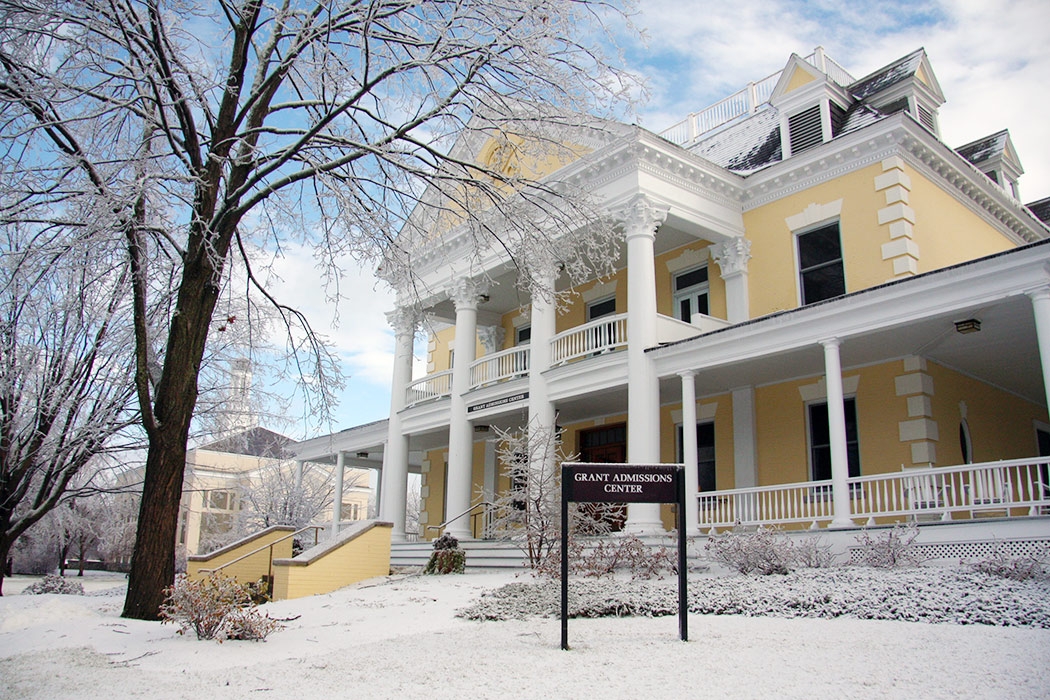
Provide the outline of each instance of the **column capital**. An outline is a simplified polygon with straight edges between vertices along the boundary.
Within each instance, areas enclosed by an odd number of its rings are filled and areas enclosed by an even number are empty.
[[[476,309],[478,303],[487,291],[488,286],[487,282],[468,277],[462,277],[453,281],[448,291],[449,297],[455,305],[457,311],[464,308]]]
[[[413,307],[405,306],[400,306],[385,314],[388,322],[394,330],[396,335],[414,335],[419,324],[421,316],[418,310]]]
[[[625,229],[626,238],[640,236],[655,237],[655,232],[665,221],[669,209],[667,205],[656,205],[645,194],[638,194],[626,205],[616,212],[617,217],[622,221]]]
[[[1034,301],[1050,299],[1050,286],[1044,286],[1026,291],[1027,296]]]
[[[687,369],[689,370],[684,370],[677,372],[678,376],[683,379],[687,379],[694,378],[697,374],[696,370]]]
[[[842,339],[835,337],[830,338],[826,338],[817,342],[825,348],[839,348],[842,344]]]
[[[752,242],[742,236],[733,238],[722,243],[711,246],[711,255],[720,268],[723,278],[729,275],[747,272],[747,264],[751,257],[750,251]]]

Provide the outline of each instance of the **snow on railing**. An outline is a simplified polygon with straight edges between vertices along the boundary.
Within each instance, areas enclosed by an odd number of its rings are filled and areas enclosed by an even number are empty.
[[[424,401],[451,395],[452,370],[446,370],[441,372],[430,374],[409,384],[406,390],[406,405],[411,406]]]
[[[598,319],[555,335],[551,342],[551,366],[556,366],[578,358],[609,351],[625,346],[627,342],[627,314],[616,314]]]
[[[758,81],[749,83],[746,87],[699,112],[691,113],[686,119],[660,132],[660,136],[678,145],[690,143],[706,133],[745,115],[754,114],[760,106],[768,102],[783,71],[778,71]],[[844,86],[854,82],[854,78],[842,67],[824,54],[823,49],[819,48],[803,59],[828,75],[834,82]]]
[[[471,389],[509,379],[523,376],[528,373],[530,360],[530,348],[527,344],[484,356],[471,364],[470,373],[470,385]]]
[[[957,512],[972,518],[979,514],[993,514],[1008,517],[1036,515],[1050,511],[1050,462],[1045,458],[1004,461],[937,468],[904,469],[897,472],[848,479],[851,508],[849,516],[860,524],[869,524],[879,517],[930,517],[950,521]],[[699,524],[702,528],[808,523],[814,527],[833,518],[831,481],[816,481],[759,487],[698,493]]]

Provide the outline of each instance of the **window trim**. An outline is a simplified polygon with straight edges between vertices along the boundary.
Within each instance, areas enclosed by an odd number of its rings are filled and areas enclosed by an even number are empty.
[[[804,402],[806,433],[806,445],[808,477],[810,481],[818,481],[815,474],[813,434],[812,409],[817,406],[828,406],[827,396],[820,399]],[[844,405],[853,401],[856,438],[855,443],[856,447],[856,474],[849,474],[850,478],[863,475],[863,471],[860,456],[860,421],[856,395],[847,395],[843,397]],[[850,442],[847,435],[847,460],[850,452]],[[829,441],[828,448],[830,451],[830,425],[829,430]],[[829,470],[832,468],[829,461]],[[828,478],[832,478],[830,472]]]
[[[691,266],[675,272],[671,275],[672,307],[672,316],[687,323],[691,323],[691,318],[680,318],[681,302],[685,299],[690,299],[690,308],[692,309],[691,301],[702,292],[707,298],[707,311],[702,311],[698,309],[690,314],[701,313],[705,315],[710,315],[710,269],[705,261],[703,264]],[[676,289],[677,280],[681,277],[696,272],[703,269],[707,272],[705,281],[680,290]]]

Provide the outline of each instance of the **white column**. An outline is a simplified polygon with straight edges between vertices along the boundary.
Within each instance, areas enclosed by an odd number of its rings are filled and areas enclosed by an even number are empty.
[[[473,457],[473,428],[468,418],[465,395],[470,389],[470,366],[476,356],[477,334],[477,306],[482,289],[476,281],[468,278],[462,278],[455,283],[449,293],[456,307],[456,325],[455,330],[450,411],[448,472],[446,519],[459,517],[470,507],[472,498],[471,490]],[[460,540],[473,538],[470,515],[462,515],[445,530]]]
[[[341,519],[341,513],[345,465],[345,452],[339,451],[337,455],[334,477],[333,500],[333,511],[329,539],[335,539],[339,531],[339,523]]]
[[[844,395],[839,348],[842,342],[838,338],[821,341],[824,348],[831,460],[833,505],[833,514],[832,527],[852,527],[854,523],[850,517],[850,505],[847,439],[844,406]]]
[[[742,237],[736,237],[721,244],[711,246],[712,257],[719,266],[726,290],[727,320],[734,324],[750,320],[748,280],[748,270],[747,265],[750,258],[751,241]]]
[[[403,432],[400,412],[405,408],[407,387],[412,381],[413,347],[418,315],[409,307],[400,307],[387,316],[395,332],[395,349],[387,439],[384,450],[383,465],[377,496],[379,507],[379,519],[394,523],[391,535],[392,541],[402,541],[406,539],[405,527],[408,468],[408,435]]]
[[[685,467],[685,485],[687,536],[700,535],[698,502],[697,495],[699,489],[697,443],[697,424],[695,378],[695,372],[690,370],[678,373],[682,380],[682,431],[683,460]]]
[[[531,271],[533,279],[530,322],[531,326],[529,376],[528,428],[530,455],[530,472],[538,475],[554,469],[555,453],[554,447],[555,415],[554,403],[549,400],[547,381],[543,373],[551,366],[551,343],[556,327],[556,314],[554,288],[557,271],[552,263]]]
[[[655,207],[644,195],[638,195],[622,212],[627,243],[628,305],[627,314],[628,346],[628,462],[659,464],[659,391],[658,378],[645,350],[657,344],[657,312],[655,278],[655,233],[666,217],[667,207]],[[636,534],[663,532],[659,504],[630,504],[625,530]]]
[[[1047,398],[1047,404],[1050,408],[1050,287],[1045,287],[1028,293],[1032,301],[1036,328],[1037,340],[1043,375],[1044,387],[1044,393]]]
[[[757,452],[755,431],[754,390],[753,386],[732,389],[733,415],[734,475],[734,488],[753,488],[758,485],[757,470]]]

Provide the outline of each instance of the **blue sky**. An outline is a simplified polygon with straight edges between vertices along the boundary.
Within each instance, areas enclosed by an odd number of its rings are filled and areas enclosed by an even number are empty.
[[[923,46],[947,99],[940,111],[942,138],[955,147],[1008,127],[1026,172],[1019,181],[1024,202],[1050,197],[1050,92],[1046,89],[1050,60],[1045,30],[1050,26],[1050,3],[1046,0],[953,0],[949,2],[843,2],[839,0],[736,0],[732,2],[691,2],[687,0],[639,0],[636,24],[647,29],[648,44],[624,43],[623,47],[630,69],[648,77],[651,99],[637,109],[637,123],[658,132],[748,84],[782,69],[791,53],[807,55],[818,45],[857,79]],[[317,278],[310,254],[292,248],[280,267],[287,282],[277,297],[300,306],[337,347],[348,379],[331,429],[338,430],[387,417],[393,338],[384,314],[393,308],[393,297],[370,273],[348,262],[338,307],[329,304],[311,282]],[[297,439],[329,432],[324,426],[309,426],[292,413],[292,426],[273,426]],[[417,378],[425,371],[417,365]]]

